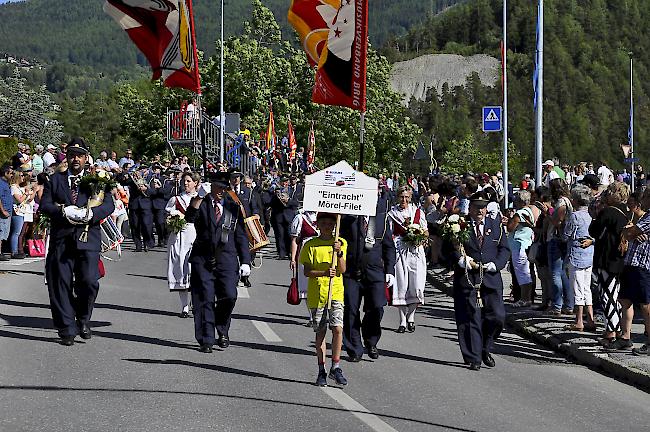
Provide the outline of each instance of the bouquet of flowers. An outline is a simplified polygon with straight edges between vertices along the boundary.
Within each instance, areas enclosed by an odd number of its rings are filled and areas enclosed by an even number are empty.
[[[171,232],[177,234],[181,232],[184,228],[187,223],[183,214],[179,212],[179,213],[168,216],[166,220],[167,229]]]
[[[117,186],[117,183],[114,181],[109,173],[105,171],[98,171],[94,174],[90,174],[83,177],[80,182],[79,188],[90,192],[86,210],[88,216],[90,209],[100,206],[104,201],[106,193]],[[89,224],[87,224],[79,239],[80,242],[87,242],[88,238]]]
[[[425,230],[418,224],[411,223],[410,218],[406,218],[403,225],[405,230],[404,238],[405,242],[415,247],[423,246],[427,244],[429,240],[428,236],[425,234]]]
[[[457,214],[453,214],[442,218],[437,221],[440,228],[441,237],[445,240],[448,241],[457,246],[469,240],[470,234],[469,225],[466,219],[461,217]]]

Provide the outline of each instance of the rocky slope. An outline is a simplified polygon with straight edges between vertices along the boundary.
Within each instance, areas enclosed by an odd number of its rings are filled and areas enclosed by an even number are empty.
[[[445,82],[451,88],[461,85],[465,85],[469,76],[474,72],[478,73],[482,83],[492,87],[498,83],[500,74],[500,61],[490,56],[482,54],[466,57],[450,54],[435,54],[422,56],[411,60],[395,63],[392,71],[391,82],[393,89],[403,95],[405,104],[413,97],[419,100],[424,100],[429,89],[435,88],[440,95]]]

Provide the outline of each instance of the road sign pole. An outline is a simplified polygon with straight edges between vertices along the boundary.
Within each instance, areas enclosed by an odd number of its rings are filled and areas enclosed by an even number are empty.
[[[503,170],[502,168],[504,195],[504,207],[507,209],[509,205],[508,188],[508,91],[507,68],[506,55],[507,57],[507,0],[503,0],[503,64],[503,110],[502,114],[503,124]]]
[[[634,159],[635,155],[634,150],[634,112],[633,89],[633,59],[630,55],[630,147],[632,161],[631,166],[631,191],[635,193],[635,164]]]

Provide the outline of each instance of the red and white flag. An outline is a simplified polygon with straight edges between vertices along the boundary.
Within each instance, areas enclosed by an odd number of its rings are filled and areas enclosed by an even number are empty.
[[[338,0],[330,1],[308,0],[293,0],[287,18],[299,35],[310,62],[318,65],[312,99],[316,103],[349,107],[363,112],[366,108],[366,75],[368,40],[368,0]]]
[[[265,140],[266,138],[266,150],[270,152],[275,151],[275,144],[277,137],[275,129],[274,118],[272,109],[272,104],[270,104],[270,108],[269,121],[267,128],[266,135]]]
[[[307,165],[309,166],[313,165],[315,158],[315,145],[316,147],[315,138],[314,125],[313,121],[312,121],[308,139]]]
[[[192,10],[192,0],[106,0],[103,9],[110,16],[126,31],[129,37],[146,57],[150,64],[153,72],[152,80],[163,78],[165,86],[184,88],[200,94],[200,81],[194,31],[194,22]]]
[[[288,117],[288,136],[290,152],[289,160],[294,161],[296,157],[297,143],[294,130],[293,127],[290,117]]]

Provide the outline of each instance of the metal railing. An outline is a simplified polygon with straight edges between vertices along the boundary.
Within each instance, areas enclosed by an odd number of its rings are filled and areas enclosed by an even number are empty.
[[[211,120],[207,115],[203,114],[199,122],[194,112],[183,112],[179,110],[168,110],[166,118],[166,136],[168,144],[173,149],[175,145],[191,145],[195,154],[200,156],[202,152],[200,127],[204,127],[206,152],[208,161],[215,164],[221,161],[220,154],[221,154],[219,130],[219,125]],[[226,134],[224,141],[225,148],[224,153],[226,161],[230,167],[234,167],[244,174],[251,175],[255,174],[259,165],[242,138],[232,134]]]

